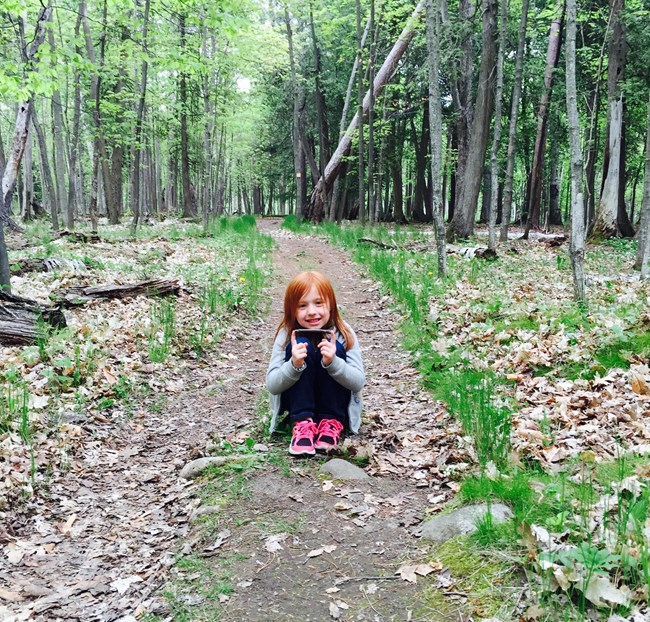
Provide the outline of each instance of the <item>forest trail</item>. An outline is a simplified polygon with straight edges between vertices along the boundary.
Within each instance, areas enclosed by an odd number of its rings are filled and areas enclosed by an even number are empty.
[[[27,505],[27,513],[10,525],[12,566],[0,566],[3,595],[0,618],[15,621],[92,621],[175,620],[174,609],[161,593],[179,582],[203,581],[188,565],[174,564],[179,555],[206,560],[216,575],[226,575],[234,591],[215,601],[205,597],[205,585],[196,587],[196,593],[176,592],[175,604],[205,612],[196,619],[281,621],[298,620],[442,620],[420,600],[421,588],[394,575],[403,564],[424,562],[429,546],[421,546],[416,532],[427,508],[437,509],[451,495],[453,484],[446,484],[439,471],[452,453],[438,405],[421,389],[417,375],[395,341],[396,316],[388,310],[374,281],[364,278],[347,255],[318,238],[301,236],[279,229],[280,220],[260,220],[257,226],[276,240],[275,275],[270,294],[271,306],[265,318],[237,322],[216,350],[179,377],[177,397],[159,410],[143,405],[133,418],[93,428],[95,436],[72,461],[65,479],[51,482],[48,496]],[[333,281],[344,316],[359,335],[368,380],[364,392],[364,426],[352,444],[370,451],[369,480],[344,484],[326,481],[317,473],[322,460],[295,460],[288,457],[282,464],[261,463],[261,468],[244,471],[245,494],[234,496],[220,511],[210,542],[204,528],[189,521],[198,504],[199,485],[179,479],[179,470],[187,461],[207,453],[205,446],[220,439],[235,443],[260,435],[258,417],[266,367],[286,281],[303,269],[321,270]]]

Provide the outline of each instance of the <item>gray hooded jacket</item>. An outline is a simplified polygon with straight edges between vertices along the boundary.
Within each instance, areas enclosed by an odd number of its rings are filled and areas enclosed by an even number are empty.
[[[365,374],[358,340],[350,327],[346,325],[354,337],[354,344],[346,353],[347,361],[335,356],[331,364],[325,368],[333,379],[352,393],[348,408],[349,424],[351,433],[357,433],[361,422],[362,400],[359,393],[365,382]],[[291,360],[285,361],[286,331],[282,328],[274,341],[271,358],[266,375],[266,386],[270,394],[270,412],[271,416],[270,433],[276,429],[281,406],[281,394],[295,384],[299,378],[301,372],[297,372],[293,367]],[[337,331],[336,340],[345,346],[345,338]]]

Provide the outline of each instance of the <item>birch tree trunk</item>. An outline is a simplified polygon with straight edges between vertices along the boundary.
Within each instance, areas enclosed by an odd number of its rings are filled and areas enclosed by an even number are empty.
[[[307,210],[307,216],[310,220],[317,221],[322,220],[324,213],[325,197],[339,171],[345,156],[349,154],[352,142],[352,137],[356,130],[360,115],[356,114],[350,123],[312,193]],[[398,63],[414,36],[419,23],[419,18],[424,8],[425,0],[420,0],[408,20],[397,41],[376,75],[372,88],[373,96],[377,98],[396,71]],[[370,91],[365,94],[362,109],[364,114],[368,111],[371,96]]]
[[[18,107],[11,152],[4,168],[2,179],[2,195],[0,199],[0,286],[9,293],[11,292],[10,281],[9,261],[4,234],[4,226],[11,222],[10,209],[18,176],[18,172],[26,144],[33,107],[33,100],[31,96],[29,99],[20,103]],[[25,49],[24,58],[27,72],[35,71],[35,65],[38,61],[37,52],[45,37],[45,28],[51,14],[52,9],[50,3],[41,9],[36,23],[34,37],[29,47]]]
[[[427,0],[426,13],[426,32],[428,55],[428,81],[429,113],[431,160],[431,195],[432,213],[436,243],[438,278],[446,277],[446,252],[445,229],[441,184],[442,166],[442,113],[439,82],[439,51],[440,15],[438,0]]]
[[[493,128],[493,136],[490,154],[490,164],[491,190],[488,214],[488,247],[491,251],[496,249],[496,230],[498,194],[498,162],[497,158],[501,133],[502,101],[504,75],[504,62],[506,38],[507,0],[501,0],[501,12],[499,28],[499,45],[497,59],[497,68],[495,102],[495,114]]]
[[[641,270],[641,279],[647,279],[650,275],[650,267],[648,264],[650,260],[650,100],[649,98],[647,117],[647,127],[645,151],[644,174],[643,194],[642,201],[638,239],[638,247],[636,260],[634,268]]]
[[[576,71],[576,0],[566,0],[567,21],[566,26],[566,96],[571,162],[571,237],[570,252],[573,275],[574,292],[575,298],[579,304],[584,305],[586,301],[584,275],[584,246],[585,238],[583,180],[583,156],[580,141],[581,131],[579,121],[577,102]]]
[[[522,86],[524,53],[526,34],[529,0],[522,0],[521,18],[519,27],[515,69],[515,76],[512,94],[511,109],[509,128],[503,205],[500,235],[500,241],[508,241],[508,230],[511,218],[514,175],[517,124],[519,112]]]

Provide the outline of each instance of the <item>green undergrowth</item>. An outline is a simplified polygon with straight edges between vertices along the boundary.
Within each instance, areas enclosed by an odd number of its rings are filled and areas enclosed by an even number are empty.
[[[521,577],[514,579],[516,568],[526,572],[530,601],[539,604],[545,620],[583,620],[587,611],[598,620],[597,610],[624,615],[635,605],[631,592],[644,603],[649,587],[647,540],[643,535],[649,492],[642,474],[648,467],[646,458],[629,458],[602,465],[593,457],[558,465],[558,473],[544,473],[532,452],[513,460],[509,441],[512,415],[518,408],[507,375],[549,375],[549,382],[603,377],[612,369],[650,360],[650,341],[644,289],[628,287],[618,274],[633,262],[633,246],[610,244],[589,247],[586,258],[587,272],[596,276],[589,288],[589,307],[580,309],[573,301],[570,264],[564,252],[531,245],[492,262],[448,256],[448,278],[437,278],[434,238],[411,228],[312,225],[289,220],[284,225],[295,231],[322,235],[347,250],[381,286],[403,318],[401,329],[404,348],[409,351],[426,387],[462,425],[464,434],[472,438],[478,475],[464,478],[458,502],[504,502],[513,510],[514,520],[497,526],[488,518],[480,523],[475,536],[448,544],[456,557],[469,560],[467,578],[459,570],[461,592],[483,593],[482,578],[472,570],[480,564],[474,555],[485,556],[504,570],[488,589],[503,581],[492,606],[489,598],[474,611],[482,616],[508,616],[509,609],[500,607],[512,594],[521,595]],[[457,607],[438,590],[431,591],[432,608],[443,612]],[[616,605],[593,595],[598,587],[620,603]],[[542,541],[546,532],[551,543]]]
[[[646,483],[650,462],[647,456],[623,456],[614,461],[599,463],[587,454],[568,464],[560,473],[550,474],[537,469],[514,469],[497,477],[477,476],[466,478],[459,493],[461,502],[504,502],[512,509],[514,520],[500,526],[480,525],[477,533],[469,539],[499,551],[528,573],[534,600],[547,620],[583,620],[585,614],[596,605],[622,616],[627,615],[636,603],[645,603],[650,585],[650,562],[646,530],[649,513],[650,490]]]
[[[34,344],[2,351],[0,358],[0,436],[10,439],[19,452],[40,456],[60,456],[60,464],[46,464],[32,460],[21,472],[29,472],[20,486],[28,497],[38,484],[45,482],[51,469],[62,468],[68,460],[66,450],[51,450],[52,445],[68,446],[65,437],[72,425],[136,417],[144,410],[164,412],[168,387],[175,392],[173,369],[212,355],[222,337],[234,323],[260,316],[269,304],[264,293],[271,272],[272,238],[260,233],[252,216],[212,220],[207,230],[197,224],[171,221],[139,228],[137,238],[131,237],[127,226],[100,227],[101,243],[86,243],[73,238],[56,238],[41,222],[29,223],[25,236],[33,245],[12,253],[11,260],[48,257],[79,260],[86,269],[35,273],[11,279],[15,294],[46,299],[62,287],[111,283],[133,283],[141,279],[160,278],[178,281],[181,289],[178,295],[129,297],[120,301],[103,300],[64,311],[70,325],[73,318],[74,328],[57,329],[41,321]]]
[[[512,589],[513,585],[521,584],[522,580],[504,555],[496,554],[494,550],[480,545],[466,537],[457,537],[442,544],[431,551],[431,562],[442,568],[445,576],[449,578],[449,587],[426,587],[422,595],[423,605],[417,612],[417,619],[465,619],[466,617],[507,619],[520,593],[519,589]]]

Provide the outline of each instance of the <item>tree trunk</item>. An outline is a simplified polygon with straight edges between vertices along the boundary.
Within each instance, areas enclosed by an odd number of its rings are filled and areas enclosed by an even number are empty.
[[[73,101],[73,114],[72,131],[70,141],[68,200],[65,207],[67,216],[66,219],[66,226],[70,231],[74,230],[74,225],[75,205],[77,198],[77,164],[78,158],[81,112],[81,96],[80,73],[79,69],[75,67],[73,74],[74,88]],[[77,17],[75,28],[75,41],[78,40],[81,24],[81,14],[79,13]],[[75,43],[75,50],[77,54],[81,55],[81,47]]]
[[[517,123],[520,105],[522,85],[524,52],[526,35],[528,8],[528,0],[522,0],[521,17],[519,27],[515,69],[515,78],[512,95],[507,154],[503,208],[500,233],[500,241],[508,241],[508,230],[512,214],[512,204]]]
[[[636,259],[634,267],[641,270],[641,277],[644,279],[648,278],[650,271],[650,266],[648,265],[650,258],[650,150],[650,100],[649,98],[647,113],[647,127],[645,152],[643,193],[638,238],[638,247]]]
[[[567,23],[566,34],[566,98],[571,160],[571,197],[572,201],[571,218],[572,222],[570,252],[573,273],[574,295],[579,304],[584,305],[586,301],[584,275],[584,245],[585,237],[583,191],[583,161],[582,148],[580,142],[581,132],[579,122],[577,102],[576,71],[576,0],[566,0]]]
[[[496,34],[497,0],[482,0],[483,25],[481,62],[479,72],[477,92],[469,138],[469,151],[463,181],[458,198],[454,216],[447,231],[447,240],[452,241],[458,238],[467,238],[473,234],[475,215],[481,183],[481,177],[484,164],[493,105],[494,67],[497,53]]]
[[[343,138],[345,134],[347,120],[347,116],[352,95],[352,90],[356,79],[356,75],[358,68],[358,58],[355,54],[355,58],[349,79],[339,127],[339,141]],[[339,191],[339,178],[337,174],[333,182],[329,215],[329,220],[335,220],[338,211]],[[370,27],[370,20],[368,20],[363,34],[361,46],[363,49]]]
[[[356,130],[359,119],[357,114],[352,120],[313,191],[309,203],[307,213],[310,220],[317,221],[322,220],[324,213],[325,197],[338,173],[344,158],[349,153],[352,141],[352,137]],[[424,7],[425,0],[420,0],[409,19],[398,39],[376,76],[372,87],[374,97],[377,98],[396,71],[398,63],[414,36],[419,22],[419,17]],[[370,93],[367,92],[363,102],[363,112],[366,113],[370,102]]]
[[[542,185],[548,123],[549,108],[552,89],[553,75],[559,61],[564,7],[564,0],[558,7],[558,13],[551,23],[546,59],[546,67],[544,75],[544,85],[538,111],[538,122],[536,139],[534,148],[533,163],[531,172],[527,222],[523,238],[527,240],[531,228],[539,230],[539,219],[541,203]]]
[[[301,157],[303,157],[300,142],[300,118],[302,94],[302,90],[299,86],[297,76],[293,43],[293,36],[290,17],[287,5],[285,4],[284,9],[284,13],[288,44],[291,75],[291,81],[293,97],[293,123],[292,134],[294,165],[294,172],[296,180],[296,201],[295,214],[298,219],[302,219],[303,215],[303,209],[302,198],[305,193],[306,182],[301,169]]]
[[[119,224],[119,217],[115,208],[115,203],[110,182],[111,176],[100,111],[100,71],[103,65],[103,56],[97,64],[96,56],[89,25],[85,0],[80,0],[79,11],[81,15],[88,58],[94,65],[98,65],[96,70],[92,72],[90,81],[91,89],[91,99],[93,107],[93,120],[95,128],[94,157],[98,159],[97,166],[93,166],[95,178],[92,183],[98,188],[99,182],[97,177],[101,168],[104,196],[111,224]],[[102,41],[106,36],[106,19],[103,20],[103,28]],[[106,13],[106,2],[104,2],[104,16]],[[97,204],[97,200],[95,200],[95,209]]]
[[[626,52],[626,43],[623,22],[624,0],[610,0],[610,36],[608,46],[608,110],[607,139],[603,164],[603,179],[600,196],[596,210],[596,217],[591,235],[599,239],[611,237],[621,232],[616,223],[622,201],[624,210],[624,196],[620,189],[625,185],[624,168],[623,129],[624,101],[621,85],[625,76]]]
[[[374,127],[375,99],[373,90],[370,90],[370,99],[368,109],[368,210],[369,221],[372,226],[375,222],[375,160]],[[369,85],[374,83],[376,55],[376,48],[377,32],[375,29],[375,0],[370,0],[370,31],[373,32],[373,37],[371,42],[369,60]]]
[[[416,179],[412,207],[412,219],[416,222],[424,222],[428,220],[424,208],[427,191],[426,183],[427,173],[427,162],[428,146],[430,142],[429,131],[429,103],[428,101],[423,105],[422,125],[421,132],[417,131],[413,117],[410,118],[411,130],[416,157],[415,164],[415,171]]]
[[[57,200],[57,196],[48,159],[46,142],[44,133],[39,122],[35,110],[32,115],[32,123],[35,130],[39,146],[41,170],[42,170],[44,183],[50,203],[50,212],[53,230],[58,232],[59,228],[58,215],[59,208]]]
[[[33,101],[31,97],[29,99],[19,103],[13,138],[12,148],[5,166],[2,179],[2,195],[0,199],[0,285],[6,292],[11,293],[9,263],[4,234],[4,226],[11,221],[10,216],[10,208],[17,181],[20,164],[23,156],[33,109]],[[28,48],[24,49],[24,59],[28,73],[34,71],[38,58],[36,54],[45,37],[45,28],[51,14],[51,5],[48,4],[41,9],[35,28],[35,34]]]
[[[364,119],[364,100],[363,65],[361,42],[362,38],[361,23],[361,0],[356,0],[357,53],[359,70],[358,75],[357,108],[358,158],[358,190],[359,216],[360,224],[364,227],[366,218],[365,188],[364,147],[364,133],[363,129]]]
[[[560,191],[561,183],[558,174],[559,163],[558,142],[556,138],[553,138],[551,148],[551,164],[549,188],[549,224],[559,226],[563,225],[560,207]]]
[[[23,159],[23,184],[22,207],[22,220],[25,222],[31,221],[33,217],[32,207],[33,199],[34,178],[33,173],[32,149],[33,144],[31,130],[27,138]]]
[[[67,221],[67,211],[64,211],[68,203],[68,199],[66,191],[65,176],[66,163],[64,141],[64,127],[63,116],[60,92],[57,88],[52,95],[52,135],[54,146],[54,167],[56,191],[56,203],[66,221],[66,226],[70,229],[72,228]],[[53,29],[49,29],[48,34],[48,39],[51,53],[54,53],[55,47],[55,41]]]
[[[181,151],[181,172],[183,192],[183,217],[188,218],[194,217],[196,213],[191,187],[189,163],[188,109],[187,80],[187,73],[181,69],[179,87],[180,109]],[[185,14],[181,14],[179,19],[181,56],[185,56],[186,40],[186,18]]]
[[[150,5],[150,0],[145,0],[143,19],[142,38],[141,42],[142,54],[141,72],[134,133],[134,138],[131,150],[132,168],[132,189],[131,196],[133,216],[131,227],[131,234],[135,236],[140,217],[140,169],[142,146],[142,131],[146,98],[148,69],[147,50],[147,40]]]
[[[323,171],[331,155],[331,148],[329,140],[329,132],[326,101],[322,86],[322,75],[321,56],[317,41],[313,17],[312,2],[310,0],[309,9],[310,26],[314,59],[314,68],[316,108],[318,117],[319,141],[319,171]]]
[[[440,10],[439,1],[427,0],[426,15],[426,33],[428,56],[428,87],[429,113],[431,162],[431,194],[432,214],[436,243],[438,277],[443,278],[446,274],[446,254],[445,229],[441,183],[442,165],[442,114],[439,84],[439,56]]]
[[[473,82],[473,60],[474,56],[473,41],[475,10],[471,0],[459,0],[458,9],[460,22],[457,26],[449,20],[446,0],[443,0],[441,19],[448,29],[456,27],[459,33],[458,50],[459,61],[452,60],[452,73],[454,78],[451,82],[451,96],[456,112],[456,121],[452,128],[453,140],[453,149],[456,154],[455,161],[452,167],[452,198],[449,211],[449,223],[454,222],[458,204],[457,199],[462,195],[465,182],[467,161],[470,153],[469,136],[474,113],[474,108],[472,104]]]
[[[490,154],[490,184],[491,190],[488,214],[488,249],[496,251],[496,234],[498,191],[498,163],[497,159],[501,133],[501,127],[504,63],[506,39],[507,5],[506,0],[501,0],[501,11],[499,27],[499,44],[497,60],[496,90],[495,97],[495,112],[492,144]]]

